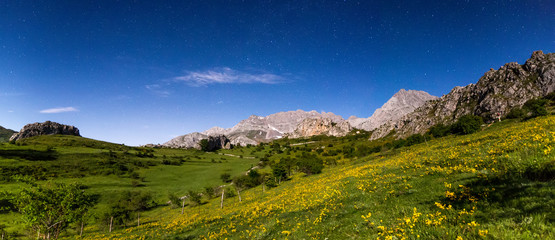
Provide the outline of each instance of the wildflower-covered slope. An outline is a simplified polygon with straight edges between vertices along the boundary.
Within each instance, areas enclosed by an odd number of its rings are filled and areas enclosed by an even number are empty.
[[[554,238],[555,192],[553,175],[555,160],[555,115],[522,122],[507,122],[495,124],[476,134],[438,139],[404,149],[387,156],[377,154],[328,168],[322,174],[305,177],[299,174],[274,189],[253,188],[243,193],[242,203],[235,198],[225,199],[222,210],[219,198],[201,206],[186,208],[183,215],[178,209],[167,209],[155,218],[142,220],[147,224],[109,234],[89,235],[88,239],[263,239],[418,239],[521,239]]]

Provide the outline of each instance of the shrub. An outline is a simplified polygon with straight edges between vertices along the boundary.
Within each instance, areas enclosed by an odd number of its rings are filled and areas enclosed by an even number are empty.
[[[526,111],[521,108],[517,107],[516,107],[512,109],[511,109],[507,115],[506,116],[507,119],[519,119],[523,118],[526,114]]]
[[[190,201],[195,204],[198,205],[200,205],[202,202],[202,195],[198,192],[191,190],[189,190],[187,195]]]
[[[483,119],[479,116],[471,115],[465,115],[458,119],[456,123],[452,125],[451,130],[452,133],[460,135],[472,134],[480,130],[483,123]]]
[[[428,134],[429,134],[436,138],[442,137],[448,135],[450,132],[450,127],[448,126],[446,126],[440,123],[433,126],[429,129]]]
[[[231,182],[231,175],[228,173],[222,173],[220,176],[221,180],[225,183],[227,183]]]
[[[174,192],[168,194],[168,198],[170,203],[171,208],[175,208],[180,207],[181,200]]]
[[[527,118],[534,118],[536,117],[548,115],[548,111],[547,111],[546,107],[548,100],[544,99],[530,99],[532,100],[528,100],[523,106],[524,107],[522,108],[527,110],[529,115]]]
[[[299,170],[307,175],[317,174],[322,172],[322,170],[324,167],[322,159],[320,159],[317,155],[304,153],[303,154],[297,161],[297,165],[299,168]]]
[[[406,139],[406,145],[409,146],[417,144],[424,142],[425,142],[425,137],[423,135],[419,134],[414,134],[410,136]]]

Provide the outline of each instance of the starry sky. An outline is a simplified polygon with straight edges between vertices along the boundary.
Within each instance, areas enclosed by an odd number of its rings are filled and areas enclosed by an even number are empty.
[[[228,128],[253,114],[263,116],[278,112],[301,109],[331,112],[347,118],[352,115],[368,117],[400,89],[424,90],[437,97],[446,94],[454,87],[474,83],[490,68],[496,69],[508,62],[524,63],[535,50],[555,52],[555,2],[546,0],[508,1],[313,1],[210,1],[25,1],[0,1],[0,125],[18,131],[24,124],[49,120],[76,126],[85,137],[130,145],[165,142],[176,136],[217,126]]]

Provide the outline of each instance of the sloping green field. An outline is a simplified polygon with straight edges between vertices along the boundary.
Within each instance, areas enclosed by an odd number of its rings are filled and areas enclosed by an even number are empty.
[[[341,138],[323,137],[295,141],[301,144],[292,144],[286,139],[278,141],[280,148],[276,144],[206,153],[190,150],[133,148],[78,138],[57,136],[55,141],[50,137],[31,139],[16,145],[1,145],[3,150],[35,150],[34,154],[56,153],[56,159],[47,161],[28,160],[23,156],[9,159],[1,158],[1,166],[18,164],[27,165],[40,165],[45,169],[55,165],[72,166],[95,170],[80,178],[70,177],[75,171],[61,172],[62,166],[53,172],[59,177],[43,176],[45,181],[80,182],[90,187],[85,191],[101,195],[100,201],[93,211],[100,213],[119,191],[134,190],[151,192],[158,206],[141,213],[140,227],[133,219],[125,226],[117,226],[110,234],[104,220],[92,217],[85,228],[83,239],[425,239],[555,239],[555,116],[547,116],[523,122],[507,121],[484,127],[483,131],[469,135],[429,139],[424,143],[397,149],[382,148],[379,152],[353,157],[347,153],[350,145],[354,150],[369,148],[379,143],[366,141],[365,135]],[[188,190],[200,190],[204,187],[224,185],[219,176],[226,171],[234,176],[243,174],[265,156],[272,162],[298,156],[307,151],[316,153],[328,164],[322,173],[309,176],[294,170],[291,179],[272,188],[260,186],[241,192],[242,202],[235,196],[225,194],[222,209],[220,195],[213,198],[204,196],[202,204],[187,204],[182,215],[181,208],[173,208],[165,204],[168,200],[168,193],[186,194]],[[0,214],[0,222],[7,226],[6,230],[24,238],[30,236],[16,213]],[[0,186],[3,190],[16,191],[24,185],[6,179]],[[75,226],[61,236],[68,238],[79,238]],[[135,170],[115,171],[118,162]],[[182,159],[182,164],[168,165]],[[85,143],[66,144],[73,140]],[[267,167],[258,171],[272,171]]]
[[[322,174],[305,177],[300,173],[275,188],[263,191],[262,186],[244,192],[242,203],[236,197],[224,199],[224,207],[220,209],[220,199],[214,199],[204,205],[186,208],[182,216],[179,209],[162,208],[157,216],[144,225],[125,229],[111,234],[101,233],[86,235],[86,239],[309,239],[549,239],[555,238],[554,222],[555,218],[554,178],[555,168],[555,116],[550,116],[523,122],[507,122],[493,125],[476,134],[464,136],[452,136],[431,141],[398,151],[385,157],[378,153],[336,166],[327,167]]]

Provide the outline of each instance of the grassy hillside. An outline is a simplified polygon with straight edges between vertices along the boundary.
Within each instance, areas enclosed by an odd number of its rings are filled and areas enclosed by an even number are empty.
[[[145,213],[145,218],[152,212],[156,215],[157,206],[166,204],[169,192],[183,197],[189,190],[200,191],[205,187],[214,187],[224,184],[220,178],[221,173],[227,173],[233,176],[242,174],[258,162],[255,158],[251,158],[246,151],[244,158],[220,155],[216,153],[205,153],[194,150],[166,149],[153,149],[132,147],[73,136],[53,135],[49,136],[41,136],[20,140],[16,144],[0,143],[0,193],[7,192],[16,193],[29,186],[16,181],[15,176],[24,176],[33,178],[43,185],[51,182],[62,183],[80,183],[87,186],[87,192],[98,197],[99,201],[91,212],[90,223],[95,228],[102,227],[99,220],[109,204],[121,193],[128,191],[148,193],[152,195],[156,204],[152,211]],[[9,234],[24,238],[29,234],[19,213],[0,212],[0,230],[4,229]]]
[[[3,142],[8,142],[10,137],[16,132],[14,131],[9,129],[3,128],[5,127],[0,126],[0,143]]]
[[[554,219],[555,213],[554,183],[555,167],[555,115],[522,122],[511,121],[495,124],[476,134],[441,138],[407,148],[383,151],[359,158],[345,159],[339,156],[338,166],[328,166],[322,174],[309,176],[294,174],[291,180],[283,182],[275,188],[263,190],[260,186],[244,192],[240,203],[236,197],[226,198],[222,210],[219,199],[210,200],[203,205],[186,208],[183,215],[179,209],[164,207],[157,210],[156,216],[146,219],[144,225],[119,230],[111,234],[99,232],[86,235],[86,239],[315,239],[520,239],[555,239]],[[323,148],[322,155],[329,151],[333,151],[350,140],[326,138],[324,142],[307,143],[298,146],[315,150]],[[272,157],[285,156],[285,152]]]
[[[391,139],[369,142],[365,132],[341,138],[319,136],[308,139],[284,139],[262,146],[224,150],[214,153],[205,153],[193,150],[135,148],[71,136],[43,136],[29,139],[13,144],[0,145],[0,168],[3,172],[0,190],[15,192],[25,186],[6,176],[12,176],[4,170],[14,166],[41,170],[20,172],[48,181],[65,182],[80,182],[90,187],[84,191],[97,194],[100,198],[85,228],[84,239],[348,239],[551,239],[555,238],[555,115],[523,121],[509,120],[487,126],[480,132],[470,135],[428,139],[423,143],[408,147],[394,148]],[[228,183],[222,209],[220,196],[209,197],[205,194],[200,205],[187,200],[184,212],[166,204],[170,192],[184,197],[190,189],[199,191],[208,186],[212,187],[222,185],[220,174],[241,175],[260,161],[277,162],[301,156],[307,152],[316,153],[327,165],[322,173],[308,176],[293,169],[291,178],[272,188],[260,186],[241,192],[242,202],[235,191]],[[130,190],[151,193],[157,206],[141,213],[140,226],[132,219],[124,226],[116,226],[111,234],[102,214],[118,193]],[[0,225],[5,225],[8,233],[15,233],[24,238],[30,236],[17,212],[0,214]],[[78,226],[74,226],[61,236],[76,239]],[[262,173],[273,171],[267,166],[257,170]]]

